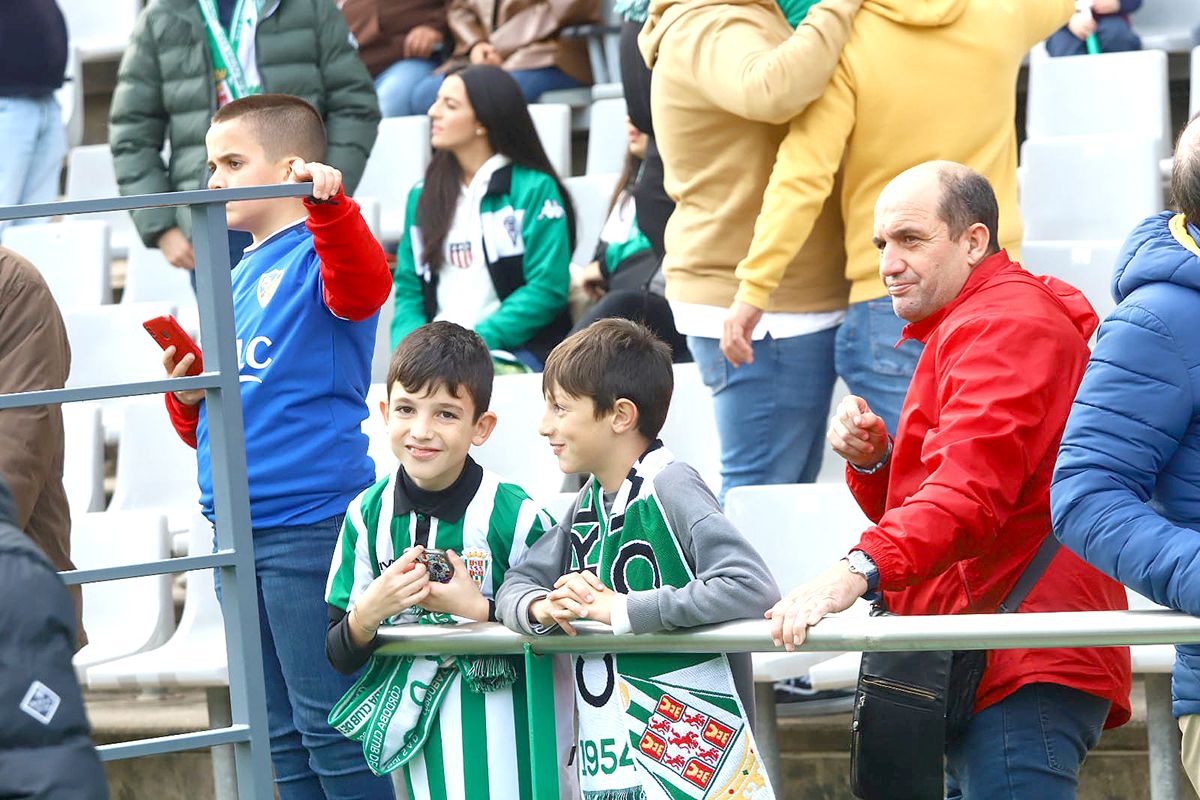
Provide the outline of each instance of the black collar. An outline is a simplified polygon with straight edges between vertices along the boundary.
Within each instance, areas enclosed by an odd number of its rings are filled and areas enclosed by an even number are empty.
[[[480,487],[484,470],[468,456],[461,474],[449,487],[440,491],[426,491],[417,486],[407,475],[403,467],[399,466],[394,483],[394,514],[398,516],[416,512],[453,523],[462,519],[468,506]]]

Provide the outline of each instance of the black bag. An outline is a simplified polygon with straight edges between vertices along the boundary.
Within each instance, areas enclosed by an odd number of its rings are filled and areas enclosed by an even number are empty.
[[[962,734],[972,717],[976,692],[987,661],[987,650],[964,651],[875,651],[863,653],[853,709],[851,755],[851,784],[854,795],[862,800],[941,800],[944,796],[944,757],[947,744]],[[1055,555],[1060,543],[1049,533],[998,609],[999,613],[1015,612]],[[872,610],[872,615],[887,614],[880,603]]]

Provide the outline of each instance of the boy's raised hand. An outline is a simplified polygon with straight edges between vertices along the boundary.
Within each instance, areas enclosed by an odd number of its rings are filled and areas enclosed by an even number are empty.
[[[547,596],[536,601],[530,605],[529,614],[540,624],[548,626],[557,624],[569,635],[575,635],[576,631],[569,623],[575,619],[586,618],[611,625],[611,608],[613,591],[604,585],[594,573],[585,570],[564,575],[556,581],[554,590]]]
[[[173,345],[168,347],[162,352],[161,361],[169,377],[175,378],[186,376],[196,357],[191,353],[187,353],[177,362],[175,361],[176,347]],[[205,390],[186,390],[174,392],[176,399],[185,405],[194,406],[204,399]]]
[[[480,591],[461,558],[452,550],[446,550],[446,556],[454,571],[451,580],[445,584],[430,581],[428,595],[420,605],[430,611],[447,613],[479,621],[488,621],[488,602]]]
[[[301,158],[296,158],[291,161],[288,182],[293,183],[299,183],[311,181],[313,185],[312,194],[313,198],[320,201],[327,200],[337,195],[342,186],[342,173],[337,169],[318,162],[304,162]]]

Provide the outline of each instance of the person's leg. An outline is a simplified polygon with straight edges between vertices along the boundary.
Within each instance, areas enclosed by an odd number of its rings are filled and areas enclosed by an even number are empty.
[[[1181,731],[1181,761],[1186,774],[1196,791],[1200,793],[1200,715],[1184,715],[1178,720]]]
[[[426,114],[436,100],[438,91],[444,79],[442,74],[433,73],[421,79],[413,86],[410,98],[410,102],[415,114]]]
[[[431,75],[437,64],[430,59],[401,59],[394,63],[377,76],[374,81],[382,117],[394,117],[425,114],[429,107],[417,108],[413,102],[414,90],[421,81]]]
[[[1110,706],[1108,701],[1081,691],[1053,684],[1040,683],[1026,686],[975,716],[962,736],[947,746],[947,798],[978,800],[1033,798],[1040,800],[1073,800],[1076,795],[1079,769],[1089,750],[1097,744]]]
[[[1086,46],[1084,41],[1077,38],[1068,28],[1064,26],[1051,35],[1046,41],[1046,51],[1051,57],[1074,56],[1086,53]]]
[[[889,297],[850,305],[837,335],[836,352],[836,369],[852,393],[865,399],[872,411],[884,419],[889,434],[895,434],[906,393],[922,349],[920,342],[909,340],[897,347],[905,322],[894,315]]]
[[[687,337],[688,347],[697,363],[702,379],[713,393],[714,410],[721,447],[722,474],[721,501],[728,489],[745,485],[762,485],[812,481],[818,472],[833,383],[833,356],[836,328],[817,333],[778,340],[770,337],[753,342],[754,362],[734,369],[720,351],[719,340],[700,337]]]
[[[1142,42],[1138,35],[1124,19],[1118,16],[1105,16],[1097,19],[1097,26],[1096,37],[1102,53],[1136,51],[1142,49]]]
[[[0,145],[3,149],[4,157],[0,159],[0,205],[18,205],[21,201],[34,154],[37,148],[38,128],[38,116],[36,102],[27,98],[0,96]],[[0,222],[0,233],[11,222]]]
[[[60,179],[67,148],[66,132],[62,119],[61,107],[53,95],[33,101],[36,109],[35,126],[36,136],[19,202],[23,204],[48,203],[56,200],[59,194]]]
[[[305,772],[288,761],[289,773],[281,776],[276,764],[280,800],[303,800],[325,798],[332,800],[389,800],[394,796],[389,778],[373,777],[365,763],[360,743],[346,738],[329,726],[326,718],[333,706],[353,684],[355,677],[339,675],[326,661],[324,645],[327,626],[327,608],[324,597],[327,576],[341,522],[338,516],[313,525],[255,530],[255,549],[266,619],[292,711],[292,721],[305,751]]]
[[[643,323],[672,348],[673,363],[685,363],[692,360],[687,348],[687,339],[676,330],[669,304],[664,298],[651,292],[628,289],[611,291],[584,311],[576,322],[571,333],[579,332],[597,320],[616,317],[633,320]]]
[[[526,70],[516,70],[509,73],[519,86],[524,97],[529,104],[538,102],[542,94],[549,91],[578,88],[584,86],[581,82],[567,75],[559,69],[554,67]]]

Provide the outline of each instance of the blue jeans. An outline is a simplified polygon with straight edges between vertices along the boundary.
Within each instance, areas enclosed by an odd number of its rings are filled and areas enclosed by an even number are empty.
[[[905,322],[895,315],[889,297],[851,304],[837,335],[835,363],[837,372],[853,394],[863,397],[872,411],[884,419],[889,434],[896,434],[901,410],[914,371],[923,348],[919,342],[908,340],[896,348]]]
[[[1142,44],[1139,36],[1123,18],[1114,15],[1096,17],[1096,32],[1097,42],[1102,53],[1134,51],[1142,49]],[[1046,40],[1047,53],[1052,57],[1082,55],[1086,53],[1086,43],[1075,36],[1065,25]]]
[[[585,85],[554,67],[546,67],[532,70],[515,70],[508,73],[517,83],[527,103],[537,103],[544,92],[564,89],[578,88]],[[437,92],[444,78],[442,74],[432,74],[420,81],[413,90],[412,101],[414,107],[428,109],[436,99]]]
[[[1097,744],[1110,706],[1109,701],[1081,691],[1049,683],[1030,684],[976,715],[960,738],[950,743],[947,749],[947,800],[1009,800],[1013,798],[1036,798],[1040,800],[1073,800],[1076,795],[1079,770],[1089,750]]]
[[[389,117],[424,115],[429,109],[429,105],[419,105],[414,100],[416,87],[424,79],[430,76],[439,63],[433,60],[412,58],[400,60],[392,64],[376,77],[374,82],[382,116]]]
[[[720,351],[718,339],[690,336],[686,340],[705,384],[712,391],[715,417],[721,446],[722,478],[720,497],[736,486],[814,482],[820,467],[834,381],[834,348],[836,327],[812,334],[778,339],[768,336],[753,343],[754,363],[734,368]]]
[[[0,153],[0,205],[18,205],[53,202],[58,196],[60,175],[67,146],[65,129],[59,104],[53,94],[38,98],[0,96]],[[16,224],[39,222],[45,219],[30,219],[11,223]],[[10,222],[0,222],[0,232]]]
[[[360,743],[344,737],[328,725],[327,717],[333,706],[353,684],[357,676],[341,676],[330,666],[324,653],[328,614],[324,597],[327,578],[342,520],[340,515],[310,525],[255,529],[253,533],[261,636],[273,767],[279,800],[386,800],[395,797],[390,779],[373,777],[366,764]],[[220,597],[219,570],[216,587]]]

